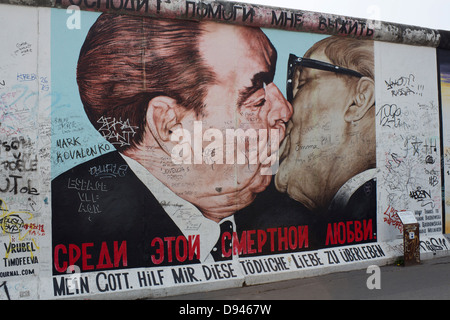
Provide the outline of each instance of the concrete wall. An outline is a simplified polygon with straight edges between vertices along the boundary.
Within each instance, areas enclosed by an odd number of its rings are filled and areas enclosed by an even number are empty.
[[[404,255],[403,226],[396,212],[411,211],[420,227],[420,251],[422,259],[449,254],[446,218],[449,137],[447,132],[448,82],[450,55],[447,47],[447,32],[352,18],[235,3],[180,1],[100,1],[4,3],[0,5],[0,205],[0,300],[86,298],[98,299],[156,297],[298,278],[389,263]],[[290,53],[359,72],[349,74],[309,61],[292,68],[292,91],[286,81]],[[226,259],[214,259],[214,249],[222,250]],[[227,140],[227,131],[238,135],[237,140]],[[225,221],[233,227],[220,233]]]

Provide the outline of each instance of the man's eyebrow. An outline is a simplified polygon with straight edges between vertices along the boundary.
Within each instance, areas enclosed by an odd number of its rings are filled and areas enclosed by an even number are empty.
[[[273,73],[271,72],[262,72],[255,74],[251,80],[252,84],[250,87],[245,87],[244,89],[240,90],[239,95],[238,106],[241,107],[250,96],[260,89],[263,88],[264,84],[268,84],[272,82],[274,77]]]

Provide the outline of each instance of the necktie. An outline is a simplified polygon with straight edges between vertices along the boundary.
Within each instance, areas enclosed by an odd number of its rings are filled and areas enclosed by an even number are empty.
[[[232,258],[232,253],[229,257],[225,257],[222,250],[223,250],[227,253],[233,252],[232,251],[232,243],[233,227],[232,222],[228,221],[226,221],[220,224],[220,236],[216,244],[213,249],[212,248],[211,254],[216,262],[218,261],[222,261],[231,260]],[[224,240],[222,245],[222,240],[223,234],[226,232],[230,233],[229,234]]]

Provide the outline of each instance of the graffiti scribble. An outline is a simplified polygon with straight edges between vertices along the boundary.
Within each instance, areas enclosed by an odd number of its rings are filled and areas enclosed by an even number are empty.
[[[124,121],[120,118],[119,119],[108,117],[104,117],[102,116],[97,122],[102,124],[102,126],[99,130],[103,137],[108,140],[111,144],[120,146],[121,147],[130,145],[130,135],[132,138],[135,134],[138,127],[130,125],[128,119]]]

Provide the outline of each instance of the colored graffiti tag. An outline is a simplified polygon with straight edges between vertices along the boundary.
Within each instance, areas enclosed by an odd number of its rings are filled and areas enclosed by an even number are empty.
[[[0,225],[3,235],[9,235],[10,239],[9,244],[5,244],[6,253],[4,258],[5,264],[11,253],[29,252],[32,260],[36,257],[32,253],[39,249],[34,239],[28,242],[23,242],[27,237],[32,229],[27,222],[33,219],[33,215],[27,211],[13,211],[9,212],[8,208],[5,202],[0,199],[0,209],[2,213],[0,217]],[[13,235],[17,235],[17,240],[13,241]]]

